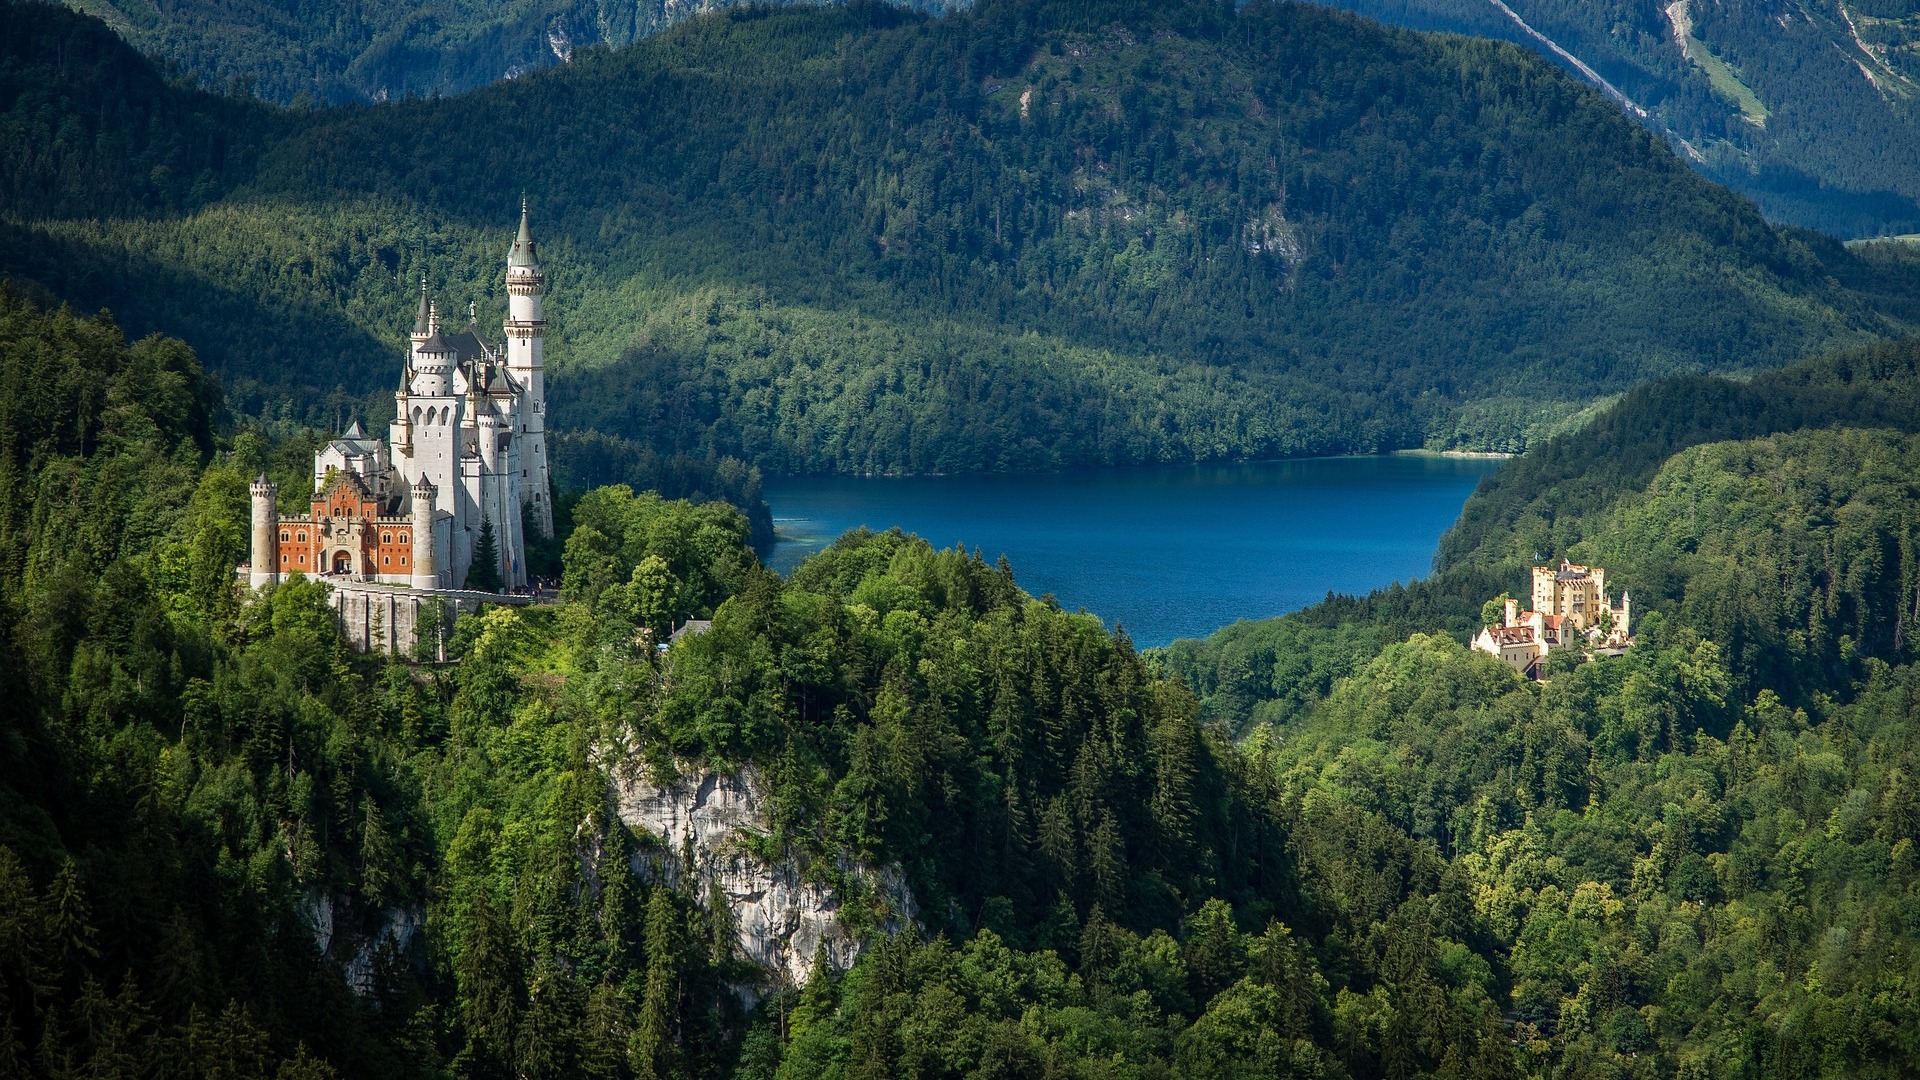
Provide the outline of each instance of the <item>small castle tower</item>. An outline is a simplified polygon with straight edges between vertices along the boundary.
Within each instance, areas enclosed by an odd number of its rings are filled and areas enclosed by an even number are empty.
[[[402,365],[399,384],[395,392],[395,417],[390,427],[389,439],[394,454],[401,456],[410,456],[412,451],[412,431],[409,400],[412,371],[412,351],[410,347],[407,361]],[[416,319],[416,333],[421,325],[421,319]],[[415,349],[424,339],[419,339],[414,342]],[[425,297],[423,280],[423,302]]]
[[[263,472],[251,483],[251,541],[249,586],[253,588],[272,586],[279,582],[277,541],[278,517],[276,506],[277,486]]]
[[[423,475],[410,489],[412,530],[410,587],[417,589],[439,588],[438,569],[434,551],[435,511],[434,503],[436,491],[430,480]]]
[[[452,385],[453,352],[440,335],[436,305],[423,295],[423,308],[424,318],[417,322],[414,336],[412,361],[415,374],[411,392],[426,397],[442,397],[448,394]],[[427,330],[425,336],[419,335],[422,325]]]
[[[519,230],[508,256],[509,315],[504,324],[509,374],[525,390],[527,405],[519,419],[522,460],[527,475],[522,494],[530,501],[535,521],[542,536],[553,536],[550,472],[544,437],[544,342],[546,327],[543,314],[544,274],[539,265],[524,196]]]

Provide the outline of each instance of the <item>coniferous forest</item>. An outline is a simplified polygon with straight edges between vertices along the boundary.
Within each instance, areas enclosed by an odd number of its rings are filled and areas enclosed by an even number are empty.
[[[142,1078],[1497,1077],[1907,1077],[1920,1059],[1920,359],[1912,256],[1771,225],[1559,72],[1512,46],[1399,32],[1300,5],[989,2],[942,21],[871,4],[815,11],[729,10],[467,96],[309,113],[171,81],[95,21],[43,4],[0,4],[0,679],[0,1076]],[[1469,499],[1427,579],[1155,649],[1021,587],[1018,567],[895,532],[852,531],[783,577],[765,567],[764,471],[1006,470],[1426,445],[1523,448]],[[558,537],[528,553],[557,596],[460,616],[442,657],[353,652],[317,579],[246,591],[250,478],[266,473],[297,504],[327,431],[380,416],[422,272],[440,296],[494,305],[512,188],[536,189],[554,281]],[[823,896],[858,945],[759,965],[722,881],[693,872],[693,842],[642,826],[635,790],[679,783],[713,796],[722,777],[749,778],[757,816],[728,841],[727,866],[775,865]],[[1637,644],[1622,656],[1556,656],[1540,683],[1463,644],[1536,560],[1600,563],[1633,588]]]
[[[8,710],[0,841],[7,1069],[27,1075],[1147,1076],[1905,1073],[1913,1024],[1913,658],[1916,372],[1910,345],[1835,354],[1751,383],[1680,379],[1652,386],[1504,472],[1470,503],[1432,581],[1143,655],[1097,622],[1024,595],[1010,569],[896,534],[851,534],[783,580],[758,566],[739,513],[603,487],[572,504],[561,606],[463,618],[448,667],[383,662],[345,651],[317,583],[244,598],[229,583],[244,549],[245,475],[302,468],[300,457],[223,411],[191,349],[7,295],[0,299],[6,413]],[[659,841],[615,812],[621,760],[659,769],[754,770],[773,794],[757,845],[834,879],[849,862],[898,865],[922,914],[889,933],[884,897],[852,890],[848,917],[874,928],[873,945],[844,973],[819,957],[803,987],[774,983],[740,957],[724,912],[692,883],[632,873]],[[1478,582],[1512,585],[1543,536],[1635,575],[1641,641],[1628,655],[1564,668],[1542,687],[1458,644]],[[1768,404],[1715,429],[1701,403],[1758,392]],[[698,615],[714,629],[656,652],[656,635]]]

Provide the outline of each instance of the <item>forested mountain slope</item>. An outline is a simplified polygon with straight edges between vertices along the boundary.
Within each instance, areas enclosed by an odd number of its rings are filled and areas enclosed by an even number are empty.
[[[1693,376],[1675,376],[1637,388],[1577,430],[1557,437],[1484,479],[1443,539],[1429,578],[1358,598],[1338,597],[1284,618],[1236,624],[1205,639],[1173,643],[1163,657],[1199,691],[1208,715],[1240,731],[1256,720],[1292,717],[1384,644],[1420,631],[1445,631],[1463,640],[1479,628],[1483,602],[1502,593],[1521,595],[1530,563],[1593,550],[1629,501],[1647,490],[1678,455],[1695,447],[1847,426],[1920,434],[1920,343],[1910,339],[1817,357],[1743,381]],[[1908,645],[1909,634],[1892,632],[1898,606],[1885,598],[1855,608],[1876,614],[1831,633],[1795,634],[1792,627],[1744,622],[1763,610],[1793,611],[1781,596],[1762,602],[1749,597],[1695,623],[1730,649],[1741,688],[1788,690],[1770,679],[1787,678],[1804,693],[1823,684],[1817,674],[1789,674],[1777,652],[1762,663],[1735,642],[1756,642],[1763,651],[1792,639],[1813,668],[1839,663],[1840,637]],[[1672,557],[1641,559],[1625,578],[1640,610],[1682,603],[1687,586]],[[1747,541],[1774,549],[1794,527],[1796,510],[1775,506],[1745,522]],[[1850,582],[1890,587],[1904,580],[1898,536],[1889,535],[1867,557],[1877,568]],[[1795,550],[1830,576],[1825,595],[1835,602],[1845,592],[1834,551]],[[1797,572],[1773,565],[1765,580],[1776,588]]]
[[[1605,79],[1643,113],[1650,128],[1683,139],[1700,170],[1758,202],[1771,218],[1849,237],[1920,232],[1920,7],[1911,0],[1811,0],[1711,3],[1694,0],[1511,0],[1503,5],[1486,0],[1322,0],[1334,6],[1407,27],[1465,33],[1512,41],[1555,56],[1545,37]]]
[[[229,1080],[359,1077],[1188,1077],[1904,1076],[1920,1011],[1912,964],[1919,697],[1908,616],[1920,591],[1920,441],[1890,430],[1825,429],[1686,448],[1598,514],[1571,552],[1607,561],[1648,609],[1627,656],[1557,670],[1544,688],[1436,633],[1375,640],[1329,685],[1236,743],[1184,686],[1096,622],[1024,595],[1009,571],[896,534],[851,534],[783,580],[756,566],[740,515],[604,489],[581,500],[567,544],[563,605],[464,618],[446,667],[379,663],[344,651],[318,584],[296,577],[265,596],[236,593],[250,473],[300,469],[298,452],[228,428],[190,350],[164,338],[129,345],[112,324],[41,310],[0,288],[0,372],[17,388],[0,433],[6,559],[0,618],[9,649],[0,737],[0,1066],[9,1076],[162,1075]],[[849,971],[820,960],[799,988],[744,963],[714,890],[649,871],[663,841],[617,814],[614,777],[634,768],[756,772],[768,793],[764,825],[740,844],[794,860],[820,888],[845,889],[852,861],[895,863],[922,902],[919,922],[890,935],[858,891],[842,910],[872,937]],[[658,651],[652,637],[690,614],[712,615],[713,629]]]
[[[1920,232],[1920,127],[1920,10],[1909,0],[1831,0],[1733,4],[1631,0],[1603,4],[1523,0],[1501,7],[1485,0],[1327,0],[1330,4],[1414,29],[1443,30],[1513,41],[1562,63],[1555,45],[1609,81],[1656,132],[1678,136],[1701,171],[1756,200],[1773,219],[1849,237]],[[579,49],[630,44],[690,16],[740,5],[740,0],[522,0],[507,4],[381,2],[336,6],[196,3],[157,5],[110,0],[71,0],[68,6],[100,17],[137,48],[215,88],[237,87],[279,103],[342,103],[457,94],[569,60]],[[968,0],[895,0],[903,7],[936,12],[966,8]]]
[[[1149,675],[1125,639],[1019,592],[1008,571],[895,534],[850,536],[785,582],[755,565],[739,515],[602,489],[582,501],[566,553],[567,603],[556,609],[492,612],[462,620],[450,668],[380,664],[344,652],[319,584],[296,577],[265,596],[237,594],[231,572],[245,545],[245,475],[298,460],[196,408],[209,389],[189,350],[164,338],[128,345],[112,325],[39,309],[0,289],[0,363],[18,394],[0,453],[10,515],[0,626],[11,650],[0,764],[0,1056],[8,1075],[152,1073],[195,1078],[824,1076],[860,1061],[869,1073],[1037,1075],[1043,1061],[1230,1076],[1251,1048],[1257,1068],[1341,1071],[1396,1054],[1381,1031],[1337,1018],[1334,990],[1393,980],[1430,1003],[1425,1022],[1486,1076],[1512,1071],[1484,963],[1431,955],[1433,933],[1457,950],[1474,931],[1455,902],[1432,923],[1395,913],[1399,895],[1439,886],[1435,859],[1401,844],[1373,850],[1393,867],[1374,894],[1342,896],[1300,874],[1291,845],[1309,832],[1228,743],[1194,725],[1190,697]],[[903,864],[935,922],[880,941],[850,975],[819,965],[804,994],[768,981],[734,955],[728,915],[698,889],[634,873],[662,838],[630,831],[612,811],[612,772],[639,763],[758,770],[770,778],[772,831],[752,844],[799,853],[831,885],[837,858],[876,857]],[[713,630],[658,653],[644,634],[693,614],[713,616]],[[1361,823],[1340,815],[1315,822],[1313,836],[1349,836]],[[744,1015],[740,986],[775,995]],[[1317,953],[1357,930],[1373,940]]]
[[[1920,1004],[1908,967],[1920,944],[1898,914],[1914,901],[1912,811],[1905,771],[1920,747],[1913,716],[1920,554],[1914,401],[1920,393],[1920,347],[1908,343],[1828,356],[1742,383],[1679,377],[1633,392],[1590,426],[1511,464],[1482,486],[1444,547],[1431,580],[1170,646],[1157,660],[1201,694],[1203,716],[1233,726],[1297,796],[1351,806],[1438,851],[1474,886],[1475,910],[1507,948],[1506,1001],[1523,1062],[1602,1063],[1619,1075],[1898,1075],[1915,1050],[1904,1032]],[[1563,555],[1606,567],[1614,590],[1631,589],[1640,640],[1625,657],[1554,665],[1546,686],[1524,687],[1460,644],[1487,599],[1524,590],[1528,562]]]
[[[498,245],[515,195],[531,190],[554,284],[556,427],[627,438],[658,454],[730,455],[779,471],[956,471],[1382,449],[1431,443],[1513,447],[1588,400],[1664,371],[1771,367],[1821,345],[1893,333],[1914,315],[1913,261],[1768,226],[1750,205],[1700,179],[1597,95],[1514,47],[1397,32],[1312,6],[998,1],[937,21],[878,5],[705,16],[641,43],[454,99],[290,114],[162,85],[132,101],[81,74],[138,65],[100,25],[39,4],[8,4],[0,87],[12,154],[1,168],[6,269],[141,329],[165,326],[192,340],[250,412],[317,388],[382,397],[419,274],[456,303],[473,297],[486,323],[498,312]],[[218,143],[189,137],[202,122],[226,132]]]

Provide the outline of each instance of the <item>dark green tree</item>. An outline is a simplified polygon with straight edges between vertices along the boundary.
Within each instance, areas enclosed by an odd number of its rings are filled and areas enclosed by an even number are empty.
[[[495,532],[490,518],[483,518],[481,529],[473,551],[473,558],[467,575],[466,588],[488,592],[499,592],[503,585],[499,568],[500,554]]]

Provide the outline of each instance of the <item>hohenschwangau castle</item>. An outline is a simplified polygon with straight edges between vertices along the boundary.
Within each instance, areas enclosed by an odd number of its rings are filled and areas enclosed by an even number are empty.
[[[413,622],[395,603],[416,608],[419,602],[392,596],[403,591],[464,589],[473,580],[483,532],[492,530],[499,580],[509,589],[527,584],[522,508],[534,527],[550,537],[554,523],[545,433],[543,296],[545,287],[524,203],[518,233],[508,253],[506,279],[509,301],[503,345],[487,341],[470,313],[465,327],[447,325],[423,287],[388,440],[369,437],[358,423],[316,453],[311,513],[291,518],[276,514],[276,487],[262,475],[252,486],[252,548],[247,580],[252,587],[270,586],[289,574],[325,575],[333,584],[352,638],[356,611],[377,626],[380,607],[387,609],[388,642],[360,642],[393,648],[391,637]]]

